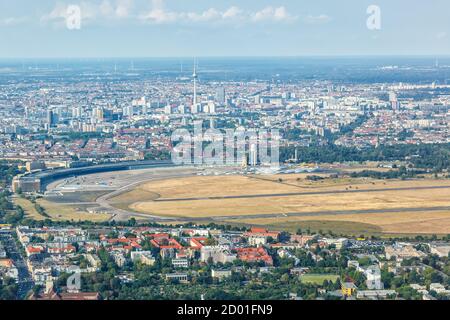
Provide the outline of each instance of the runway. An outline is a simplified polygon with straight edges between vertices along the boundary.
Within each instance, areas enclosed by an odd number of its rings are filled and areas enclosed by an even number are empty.
[[[360,193],[372,193],[376,192],[397,191],[413,191],[422,190],[445,189],[450,189],[450,186],[431,186],[427,187],[416,187],[394,188],[366,189],[368,190],[347,190],[325,191],[302,192],[286,193],[265,194],[251,195],[220,196],[208,197],[177,198],[165,199],[157,199],[153,201],[158,202],[169,202],[192,201],[217,200],[236,199],[266,198],[271,197],[288,197],[292,196],[313,195],[324,195],[337,194]]]

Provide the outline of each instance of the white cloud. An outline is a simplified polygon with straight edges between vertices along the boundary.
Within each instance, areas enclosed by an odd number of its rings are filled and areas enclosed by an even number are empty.
[[[213,8],[211,8],[201,13],[189,12],[185,14],[185,15],[188,21],[197,22],[216,21],[220,20],[222,17],[222,13]]]
[[[315,15],[309,15],[304,18],[303,21],[308,24],[321,24],[329,22],[331,19],[332,18],[325,14],[320,14],[320,15],[313,16]]]
[[[231,7],[222,14],[224,15],[222,15],[224,19],[232,19],[240,17],[243,14],[243,10],[235,6],[233,6]]]
[[[179,16],[177,13],[164,11],[163,9],[155,8],[145,15],[140,16],[141,20],[142,20],[159,24],[166,23],[177,22],[175,21],[179,20]]]
[[[204,11],[200,12],[179,12],[166,10],[158,5],[153,7],[153,9],[146,14],[140,16],[141,20],[146,22],[159,24],[170,23],[185,23],[216,22],[220,22],[225,20],[229,20],[237,18],[242,12],[238,7],[232,7],[223,12],[218,10],[214,8],[210,8]],[[160,0],[156,2],[160,5]]]
[[[221,22],[233,20],[238,20],[252,22],[268,21],[281,22],[288,22],[296,19],[296,17],[291,15],[287,12],[286,8],[282,6],[277,8],[271,7],[267,7],[257,12],[247,12],[234,5],[223,11],[215,8],[210,8],[204,11],[199,12],[177,11],[168,10],[164,8],[164,2],[161,0],[152,0],[152,9],[148,12],[140,16],[140,20],[150,23],[162,24],[165,23],[180,23]]]
[[[78,4],[81,10],[81,18],[83,22],[90,21],[100,18],[107,19],[115,19],[126,18],[130,16],[130,12],[133,5],[133,0],[104,0],[100,3],[94,3],[91,1],[83,1]],[[58,2],[51,12],[42,16],[40,20],[44,23],[53,22],[58,23],[66,19],[68,15],[67,10],[69,5],[64,3]]]
[[[114,14],[114,8],[110,1],[108,0],[103,0],[99,7],[99,11],[101,15],[106,16],[110,16]]]
[[[133,5],[133,0],[118,0],[117,3],[116,10],[115,8],[115,13],[118,18],[125,18],[129,16],[130,15],[130,11]]]
[[[299,17],[290,14],[285,6],[275,7],[269,6],[258,11],[248,11],[235,6],[223,9],[211,7],[204,10],[194,11],[179,11],[166,8],[164,0],[151,0],[151,10],[139,12],[138,5],[134,3],[134,0],[103,0],[93,1],[83,0],[78,4],[81,9],[81,17],[83,24],[99,21],[104,21],[124,19],[136,19],[144,23],[157,24],[187,24],[202,23],[221,24],[233,21],[237,26],[246,23],[255,23],[266,22],[279,23],[292,22]],[[43,24],[50,23],[54,25],[62,25],[67,17],[67,3],[63,2],[59,2],[55,6],[52,11],[40,17]]]
[[[285,7],[283,6],[277,8],[270,6],[267,7],[253,14],[252,15],[252,20],[256,22],[266,21],[285,22],[289,22],[297,19],[297,16],[294,16],[288,13]]]
[[[8,17],[6,18],[0,19],[0,26],[4,27],[15,26],[22,24],[28,21],[29,19],[26,17]]]

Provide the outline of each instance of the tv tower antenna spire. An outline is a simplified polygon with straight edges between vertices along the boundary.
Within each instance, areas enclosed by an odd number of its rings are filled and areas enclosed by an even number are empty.
[[[194,69],[193,73],[194,87],[194,91],[193,104],[196,105],[197,103],[197,81],[198,77],[197,72],[196,60],[194,57]]]

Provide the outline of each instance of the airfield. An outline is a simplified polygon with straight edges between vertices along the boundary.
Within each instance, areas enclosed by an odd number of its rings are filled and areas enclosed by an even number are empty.
[[[159,168],[102,173],[70,178],[54,182],[47,187],[46,197],[36,200],[53,220],[87,220],[96,221],[136,219],[140,221],[153,221],[161,223],[174,224],[191,222],[205,224],[213,222],[220,224],[268,226],[273,229],[295,231],[299,228],[314,231],[331,231],[337,234],[378,235],[450,234],[450,180],[429,177],[411,180],[379,180],[368,178],[331,178],[330,175],[337,172],[358,171],[365,168],[330,167],[315,173],[292,171],[270,174],[264,171],[250,172],[235,168],[197,168],[191,167]],[[33,208],[22,203],[27,214],[40,218]],[[323,180],[312,181],[306,178],[311,175],[322,176]]]

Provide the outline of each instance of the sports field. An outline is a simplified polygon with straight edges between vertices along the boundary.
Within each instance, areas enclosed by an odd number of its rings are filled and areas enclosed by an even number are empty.
[[[309,284],[322,285],[325,280],[328,281],[335,282],[339,279],[339,275],[327,274],[305,274],[300,277],[301,282]]]

